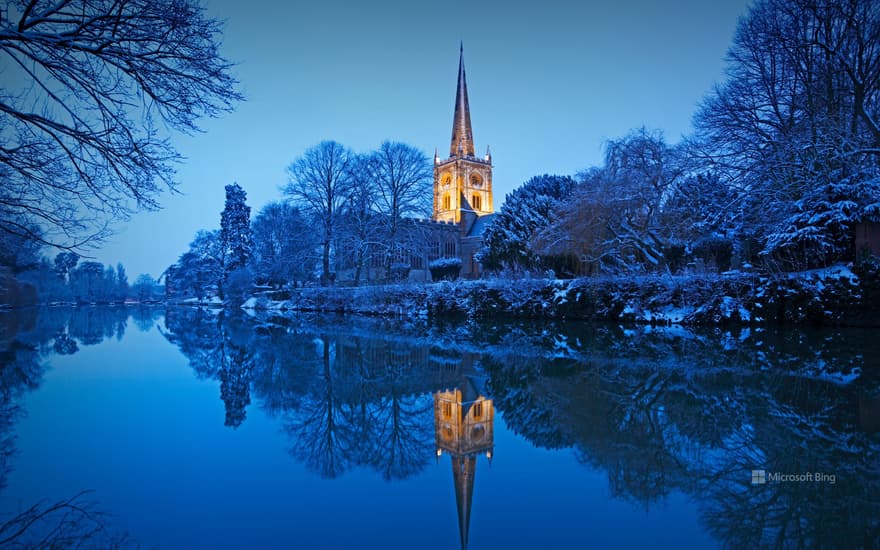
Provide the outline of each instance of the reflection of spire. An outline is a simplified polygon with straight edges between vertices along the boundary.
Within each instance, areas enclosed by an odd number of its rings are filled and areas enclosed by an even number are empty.
[[[452,466],[461,545],[462,550],[467,548],[476,467],[477,455],[485,453],[491,459],[494,442],[493,431],[494,410],[492,400],[483,396],[478,378],[463,376],[457,389],[434,393],[435,433],[438,459],[444,452],[450,455]]]
[[[472,501],[476,466],[476,457],[472,455],[467,456],[456,456],[452,457],[452,466],[458,516],[461,546],[462,550],[467,549],[471,506]]]

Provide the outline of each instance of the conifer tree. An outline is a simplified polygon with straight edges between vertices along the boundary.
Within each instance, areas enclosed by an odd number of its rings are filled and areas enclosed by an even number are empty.
[[[246,193],[238,184],[234,183],[225,187],[226,195],[225,207],[221,215],[221,232],[220,232],[223,268],[222,273],[222,283],[226,282],[232,272],[247,267],[252,255],[253,244],[250,223],[250,208],[246,203]]]

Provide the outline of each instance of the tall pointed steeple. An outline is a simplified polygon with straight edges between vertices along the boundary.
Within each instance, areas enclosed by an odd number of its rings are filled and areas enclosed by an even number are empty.
[[[464,155],[473,157],[475,154],[469,108],[464,64],[463,59],[463,42],[460,47],[460,58],[452,134],[450,150],[450,156]]]

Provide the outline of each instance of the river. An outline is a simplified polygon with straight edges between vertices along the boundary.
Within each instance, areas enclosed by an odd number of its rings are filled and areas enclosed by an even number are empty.
[[[530,321],[476,323],[306,315],[278,317],[192,308],[36,308],[0,314],[0,519],[0,540],[8,543],[171,548],[386,548],[703,547],[876,546],[880,535],[880,342],[875,329],[731,329],[694,332],[684,329]]]

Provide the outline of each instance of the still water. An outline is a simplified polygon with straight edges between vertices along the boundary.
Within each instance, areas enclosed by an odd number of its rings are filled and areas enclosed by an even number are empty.
[[[697,334],[680,328],[598,326],[553,322],[437,323],[308,315],[282,319],[195,309],[49,308],[0,315],[0,544],[119,546],[170,548],[389,548],[700,547],[877,546],[880,533],[880,338],[871,330],[716,330]]]

